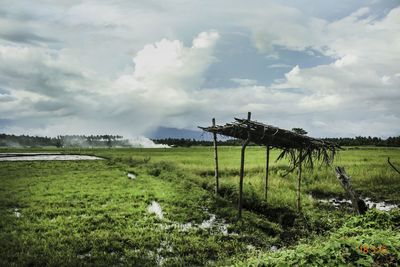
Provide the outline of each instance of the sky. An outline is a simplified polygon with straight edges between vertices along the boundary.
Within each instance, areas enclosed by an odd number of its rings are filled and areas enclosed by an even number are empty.
[[[253,119],[286,129],[301,127],[314,137],[375,136],[384,137],[400,135],[400,0],[363,0],[313,1],[309,0],[273,1],[206,0],[202,1],[110,0],[83,1],[67,0],[49,1],[0,0],[0,132],[7,133],[55,136],[59,134],[118,134],[130,137],[148,134],[159,127],[194,129],[198,126],[208,126],[214,116],[219,124],[232,121],[234,117],[246,117],[251,110]]]

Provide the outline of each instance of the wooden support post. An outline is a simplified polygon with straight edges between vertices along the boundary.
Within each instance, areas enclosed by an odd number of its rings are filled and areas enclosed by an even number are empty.
[[[247,120],[250,121],[251,119],[251,112],[248,112]]]
[[[297,207],[297,211],[300,212],[301,210],[301,185],[302,167],[302,150],[300,147],[299,153],[299,157],[298,176],[297,193],[297,199],[296,203]]]
[[[248,144],[248,140],[245,140],[242,145],[241,154],[240,176],[239,189],[238,211],[238,219],[241,219],[242,215],[242,211],[243,193],[243,186],[244,170],[245,152],[245,150]]]
[[[248,138],[242,143],[241,156],[240,174],[239,189],[238,211],[238,219],[241,219],[242,215],[243,199],[243,188],[244,170],[245,154],[245,150],[247,146],[250,141],[250,133],[248,130]],[[248,121],[250,121],[251,117],[251,112],[248,112]]]
[[[217,142],[217,135],[214,131],[213,135],[214,153],[215,171],[215,194],[217,197],[219,190],[219,177],[218,160]],[[215,119],[214,117],[212,120],[212,126],[214,127],[216,126]]]
[[[270,147],[268,144],[266,147],[266,165],[265,182],[265,200],[267,201],[268,190],[268,186],[269,170],[269,161]]]

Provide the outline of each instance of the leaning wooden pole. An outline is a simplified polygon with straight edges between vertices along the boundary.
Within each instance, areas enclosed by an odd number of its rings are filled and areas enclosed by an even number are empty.
[[[387,159],[389,165],[398,173],[400,174],[400,172],[390,161],[390,157],[388,157],[388,161]]]
[[[239,190],[238,209],[238,219],[241,219],[242,215],[243,201],[243,188],[244,172],[245,152],[245,150],[247,146],[250,141],[250,134],[248,130],[248,137],[242,144],[241,154],[240,173]],[[248,113],[248,120],[249,122],[251,118],[251,114],[249,111]]]
[[[217,141],[217,136],[216,132],[213,132],[213,137],[214,153],[215,171],[215,194],[217,197],[219,190],[219,175],[218,162],[218,158]],[[213,118],[212,121],[212,126],[215,127],[216,125],[215,118]]]
[[[302,169],[302,150],[301,147],[299,151],[298,174],[297,192],[297,199],[296,203],[297,207],[297,211],[300,212],[301,210],[301,187]]]
[[[337,178],[340,182],[342,186],[345,190],[350,198],[352,203],[353,209],[357,214],[364,214],[368,209],[367,205],[365,203],[358,195],[353,188],[351,184],[351,177],[346,174],[344,167],[336,167],[335,169]]]
[[[266,165],[265,182],[265,201],[267,201],[268,191],[268,187],[269,171],[269,161],[270,147],[268,144],[266,147]]]

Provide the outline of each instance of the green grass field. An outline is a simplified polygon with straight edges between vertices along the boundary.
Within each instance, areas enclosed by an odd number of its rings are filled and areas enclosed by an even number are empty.
[[[357,148],[341,150],[332,167],[316,166],[314,170],[305,171],[302,186],[303,212],[299,214],[295,211],[296,185],[296,173],[284,175],[289,168],[287,161],[274,162],[280,151],[272,150],[271,158],[268,200],[264,200],[265,149],[250,146],[246,153],[244,197],[245,210],[241,222],[236,220],[237,192],[240,157],[240,147],[222,147],[219,151],[221,183],[220,197],[214,197],[214,182],[213,149],[209,147],[154,149],[24,149],[17,152],[43,151],[97,155],[106,160],[89,161],[0,162],[0,266],[116,266],[120,265],[151,266],[201,266],[205,265],[270,266],[336,266],[340,265],[369,266],[395,266],[400,263],[400,213],[397,208],[388,213],[372,210],[363,216],[354,216],[349,208],[336,209],[328,204],[321,204],[316,201],[317,197],[346,196],[335,176],[333,166],[344,166],[348,174],[352,176],[353,187],[364,197],[400,204],[400,177],[387,163],[387,156],[399,167],[400,159],[400,149],[390,148]],[[154,201],[160,204],[163,214],[162,218],[148,211],[148,206]],[[128,172],[136,174],[136,179],[132,180],[127,177]],[[367,252],[360,250],[359,246],[368,246]],[[7,148],[0,152],[11,152]]]

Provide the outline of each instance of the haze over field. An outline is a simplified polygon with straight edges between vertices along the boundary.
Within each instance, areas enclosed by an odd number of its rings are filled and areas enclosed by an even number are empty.
[[[230,121],[235,116],[243,117],[251,110],[255,119],[285,128],[302,127],[314,136],[379,136],[383,137],[399,135],[400,115],[400,6],[398,1],[389,0],[317,2],[308,0],[296,1],[189,1],[51,1],[22,1],[0,0],[0,132],[19,134],[34,134],[55,136],[59,134],[119,134],[129,137],[150,134],[160,127],[195,129],[197,125],[209,125],[212,117],[216,117],[218,122]]]

